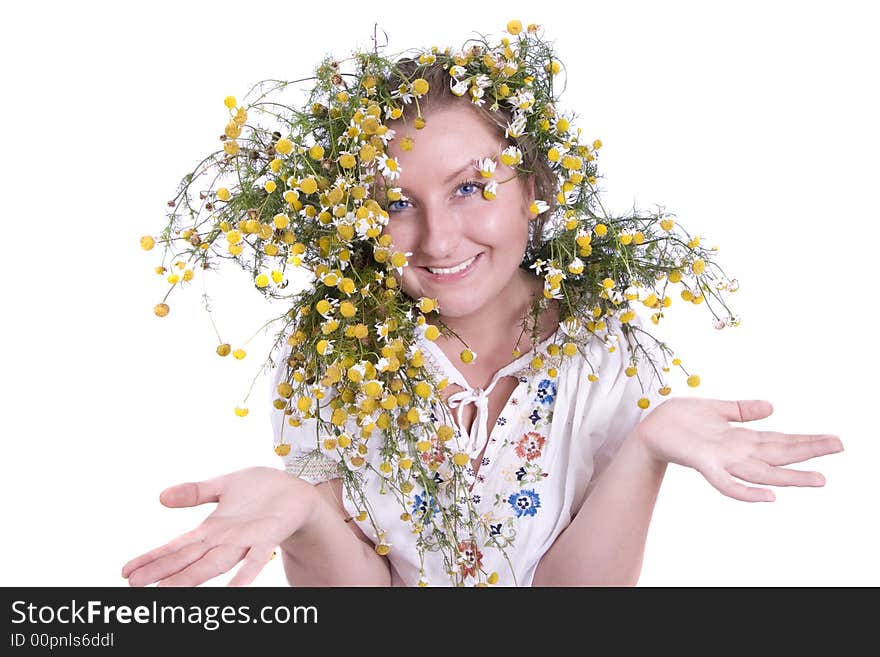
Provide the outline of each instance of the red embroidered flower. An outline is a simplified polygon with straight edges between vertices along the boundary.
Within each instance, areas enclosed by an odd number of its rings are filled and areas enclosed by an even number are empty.
[[[475,543],[469,539],[464,541],[460,541],[458,547],[461,554],[460,561],[460,570],[463,577],[475,577],[477,572],[482,566],[482,554]]]
[[[431,440],[431,447],[428,451],[420,453],[420,459],[427,465],[433,464],[440,465],[446,460],[443,452],[443,442],[435,435]]]
[[[521,457],[525,458],[531,462],[541,456],[541,452],[546,440],[543,436],[535,432],[529,432],[524,435],[517,444],[516,449],[516,454]]]

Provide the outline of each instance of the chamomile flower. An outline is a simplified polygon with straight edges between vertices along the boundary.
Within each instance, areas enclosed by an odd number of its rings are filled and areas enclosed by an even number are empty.
[[[513,167],[521,163],[523,158],[521,150],[515,146],[509,146],[501,152],[501,162],[507,166]]]
[[[386,129],[380,134],[375,135],[381,140],[384,145],[386,145],[396,136],[396,131],[392,129]]]
[[[414,96],[409,85],[405,84],[402,84],[391,93],[391,98],[398,100],[404,104],[408,104],[412,102],[414,98]]]
[[[536,275],[540,276],[544,272],[545,263],[542,259],[538,259],[528,267],[534,270]]]
[[[390,338],[390,325],[388,321],[376,323],[374,327],[376,332],[377,337],[382,341],[387,343]]]
[[[470,85],[469,80],[463,80],[459,81],[454,79],[450,79],[450,89],[453,94],[460,97],[466,94]]]
[[[535,199],[530,205],[530,211],[533,215],[537,216],[545,212],[549,209],[549,206],[545,201]]]
[[[504,137],[515,138],[521,137],[525,131],[527,120],[524,114],[520,112],[516,112],[512,121],[508,122]]]
[[[487,200],[492,200],[497,197],[498,183],[494,180],[490,180],[483,189],[482,196]]]
[[[379,166],[382,173],[386,180],[393,181],[399,179],[401,172],[401,167],[397,159],[381,153],[378,157],[379,159]]]
[[[482,177],[487,178],[492,178],[497,165],[496,161],[490,158],[483,158],[475,164],[476,169],[480,171]]]
[[[520,110],[525,111],[531,109],[535,102],[535,97],[533,91],[522,89],[506,100],[509,105]]]

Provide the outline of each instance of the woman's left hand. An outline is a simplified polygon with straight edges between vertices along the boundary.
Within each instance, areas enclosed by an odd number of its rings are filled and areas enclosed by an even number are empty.
[[[767,418],[773,411],[772,404],[763,400],[727,401],[711,399],[682,397],[667,400],[646,416],[636,428],[636,432],[651,458],[660,463],[674,463],[695,469],[703,475],[709,483],[725,495],[743,501],[775,501],[775,495],[771,489],[744,485],[734,479],[769,486],[824,486],[825,480],[821,473],[780,467],[844,450],[839,437],[827,434],[794,434],[757,430],[729,424]]]

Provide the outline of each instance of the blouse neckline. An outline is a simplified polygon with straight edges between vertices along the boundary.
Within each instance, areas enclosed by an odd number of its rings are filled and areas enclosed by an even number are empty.
[[[503,377],[517,374],[527,368],[533,352],[543,350],[553,341],[558,331],[554,331],[544,340],[497,371],[486,388],[472,387],[461,372],[455,367],[442,349],[420,333],[419,338],[434,366],[453,383],[459,386],[463,389],[449,396],[447,400],[450,409],[457,410],[455,414],[456,423],[463,438],[462,446],[472,459],[478,458],[489,438],[488,419],[488,398],[495,386]],[[466,431],[461,422],[461,411],[464,406],[471,403],[475,404],[476,414],[472,423],[470,432]],[[516,390],[511,395],[516,394]]]

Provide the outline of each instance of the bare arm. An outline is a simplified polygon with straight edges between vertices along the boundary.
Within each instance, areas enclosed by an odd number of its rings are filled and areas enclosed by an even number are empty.
[[[391,580],[389,563],[386,558],[376,553],[372,542],[363,533],[353,521],[346,522],[347,515],[341,504],[342,480],[334,479],[314,486],[316,492],[311,520],[281,544],[283,563],[289,583],[293,586],[390,586]]]
[[[655,461],[648,454],[638,433],[634,432],[626,439],[617,455],[602,474],[591,493],[583,504],[570,525],[563,531],[539,563],[533,582],[533,586],[628,586],[637,584],[641,568],[648,529],[657,497],[666,469],[666,464]]]
[[[695,469],[714,487],[728,497],[748,502],[775,501],[772,489],[745,485],[741,481],[767,486],[824,486],[825,480],[820,473],[779,467],[844,450],[840,438],[827,434],[792,434],[770,431],[759,431],[729,424],[762,419],[772,414],[772,406],[764,400],[729,401],[695,398],[674,398],[663,403],[638,424],[600,478],[570,525],[557,539],[540,561],[533,585],[635,585],[640,574],[648,528],[667,464],[674,463]]]

